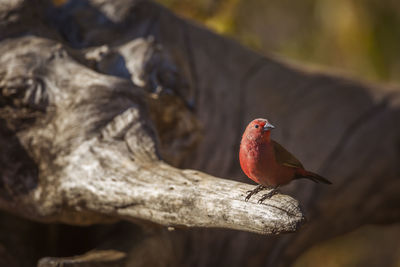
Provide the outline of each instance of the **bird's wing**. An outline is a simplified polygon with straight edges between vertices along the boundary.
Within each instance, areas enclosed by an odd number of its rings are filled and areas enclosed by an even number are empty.
[[[282,146],[280,144],[273,140],[271,140],[273,146],[275,158],[277,162],[278,163],[284,166],[295,168],[304,168],[300,161],[296,158]]]

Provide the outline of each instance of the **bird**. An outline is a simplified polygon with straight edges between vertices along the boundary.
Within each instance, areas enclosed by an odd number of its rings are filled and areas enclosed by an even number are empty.
[[[276,194],[279,187],[287,184],[296,179],[305,178],[317,183],[332,184],[329,180],[317,174],[305,169],[300,161],[277,142],[271,139],[271,130],[276,128],[266,119],[258,118],[250,122],[244,132],[240,144],[239,159],[241,168],[247,177],[259,184],[255,189],[247,192],[248,194],[245,199],[246,202],[255,194],[265,189],[271,189],[269,193],[265,194],[259,199],[258,203],[262,203],[266,199],[271,197]]]

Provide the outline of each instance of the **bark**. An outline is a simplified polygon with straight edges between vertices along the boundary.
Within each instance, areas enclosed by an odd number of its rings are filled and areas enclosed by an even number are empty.
[[[234,266],[287,265],[301,252],[317,242],[352,230],[366,223],[387,223],[399,221],[399,129],[399,90],[355,81],[333,75],[309,71],[256,54],[231,41],[175,16],[169,11],[153,3],[145,1],[92,1],[72,1],[64,6],[56,8],[45,2],[19,1],[0,6],[0,89],[0,125],[1,164],[0,205],[2,209],[42,222],[62,222],[82,225],[127,219],[143,225],[147,222],[178,227],[176,231],[154,233],[124,252],[139,257],[164,248],[161,244],[168,244],[163,262],[151,266],[182,265],[198,266],[225,265]],[[247,181],[241,172],[237,160],[240,136],[247,123],[255,117],[266,117],[278,127],[273,133],[273,137],[299,158],[307,168],[331,179],[335,186],[325,187],[305,181],[294,182],[283,190],[299,200],[307,214],[309,225],[296,234],[274,237],[256,236],[250,233],[208,229],[178,229],[183,226],[228,228],[260,233],[278,233],[296,230],[304,218],[295,199],[281,194],[258,206],[256,197],[249,203],[243,202],[245,191],[253,187],[239,182]]]

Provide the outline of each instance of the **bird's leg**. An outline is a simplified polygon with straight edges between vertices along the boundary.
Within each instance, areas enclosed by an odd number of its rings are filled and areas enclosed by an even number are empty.
[[[245,199],[246,203],[251,197],[251,196],[267,188],[268,187],[262,186],[264,185],[259,184],[255,189],[247,191],[246,193],[248,193],[248,194]]]
[[[265,199],[270,198],[274,195],[278,193],[279,186],[275,186],[277,187],[269,188],[272,190],[266,194],[263,195],[258,201],[259,204],[261,204]]]

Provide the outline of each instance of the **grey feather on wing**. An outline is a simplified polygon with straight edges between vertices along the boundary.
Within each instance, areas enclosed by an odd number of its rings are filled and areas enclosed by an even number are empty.
[[[300,161],[283,147],[278,143],[276,141],[272,140],[272,144],[273,144],[275,158],[278,163],[285,166],[295,168],[304,168]]]

